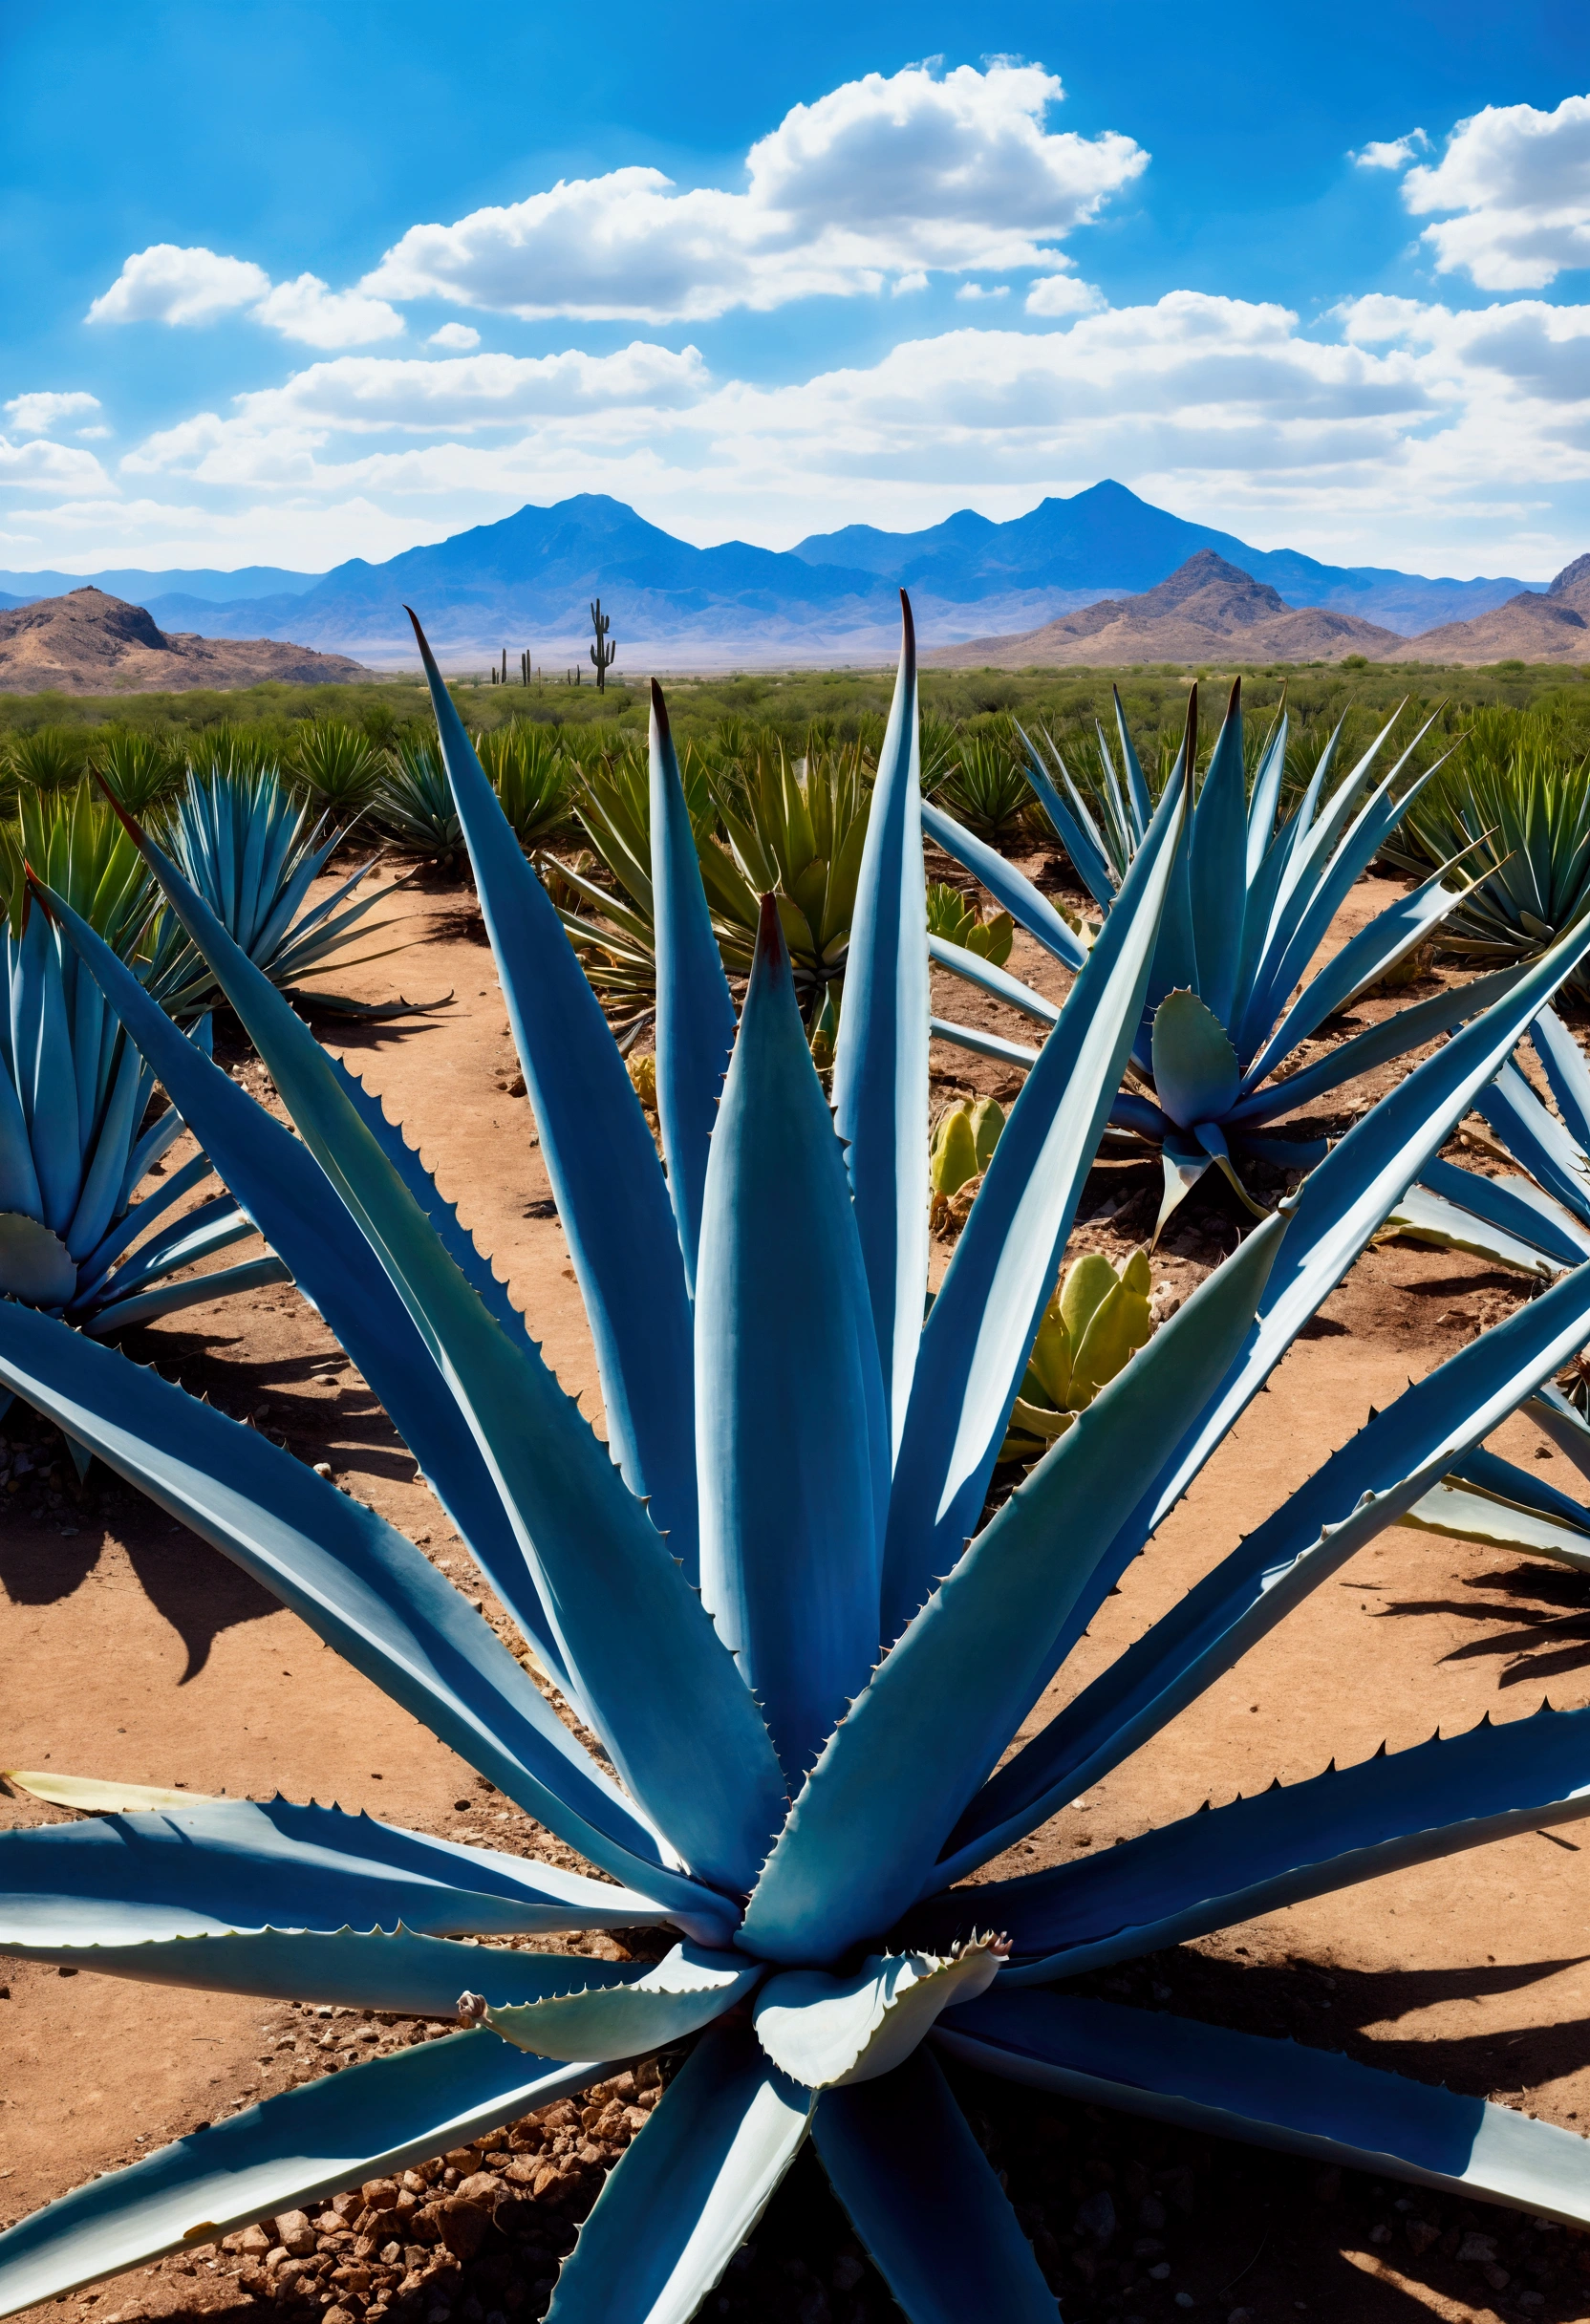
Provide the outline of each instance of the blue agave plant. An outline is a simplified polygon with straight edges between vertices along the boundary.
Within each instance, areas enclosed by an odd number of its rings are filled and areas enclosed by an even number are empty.
[[[298,1139],[181,1040],[75,914],[51,906],[399,1428],[536,1654],[600,1739],[611,1768],[585,1752],[519,1663],[410,1542],[269,1442],[39,1314],[0,1305],[0,1372],[265,1584],[608,1880],[601,1882],[317,1807],[202,1799],[0,1839],[0,1945],[18,1954],[160,1981],[465,2018],[464,2031],[278,2097],[71,2194],[0,2236],[0,2305],[9,2311],[467,2139],[686,2034],[700,2039],[602,2191],[555,2289],[554,2324],[687,2319],[720,2274],[808,2135],[860,2235],[915,2324],[1055,2318],[1055,2299],[953,2095],[941,2059],[1577,2220],[1590,2216],[1584,2146],[1571,2133],[1321,2053],[1064,1993],[1065,1977],[1407,1862],[1585,1812],[1590,1711],[1477,1732],[1202,1814],[1081,1863],[976,1884],[971,1876],[1150,1736],[1547,1375],[1590,1325],[1590,1270],[1577,1269],[1384,1412],[1155,1627],[1007,1760],[1005,1749],[1121,1573],[1590,937],[1566,938],[1340,1143],[1287,1213],[1266,1220],[1108,1385],[986,1524],[984,1490],[1139,1016],[1186,827],[1185,783],[1163,801],[1061,1020],[1027,1079],[925,1325],[928,1012],[913,656],[909,628],[860,879],[830,1112],[813,1066],[771,897],[737,1027],[658,696],[650,751],[663,1171],[621,1059],[548,901],[509,833],[422,642],[445,756],[600,1366],[609,1440],[585,1422],[381,1108],[324,1051],[157,848],[146,856],[274,1074]],[[651,1967],[459,1939],[668,1922],[680,1941]]]
[[[389,888],[348,900],[375,868],[376,856],[350,875],[331,895],[308,907],[309,890],[347,833],[292,793],[273,767],[243,765],[230,759],[204,771],[191,770],[172,821],[171,845],[175,862],[229,936],[274,984],[287,988],[377,930],[359,926],[393,891]],[[166,912],[157,925],[147,982],[169,1011],[181,1019],[210,1005],[218,989],[211,969],[176,916]],[[299,997],[342,1013],[372,1013],[334,995],[315,993]],[[357,965],[385,956],[389,948],[341,964]]]
[[[29,908],[20,851],[12,864],[14,909],[0,937],[0,1292],[57,1315],[97,1335],[266,1282],[288,1280],[286,1267],[272,1256],[196,1278],[183,1270],[252,1234],[252,1224],[233,1197],[224,1193],[173,1219],[168,1214],[211,1173],[202,1152],[135,1200],[184,1125],[170,1104],[146,1125],[156,1076],[126,1034],[100,988],[40,911]],[[136,952],[146,922],[151,884],[147,870],[109,812],[83,785],[72,796],[24,803],[19,836],[28,860],[123,953]],[[193,1040],[208,1049],[208,1019],[194,1027]]]
[[[1125,1088],[1112,1108],[1112,1124],[1161,1150],[1165,1188],[1156,1234],[1208,1169],[1218,1166],[1245,1205],[1261,1216],[1232,1168],[1233,1150],[1291,1167],[1310,1167],[1327,1151],[1326,1142],[1269,1137],[1268,1126],[1376,1065],[1418,1047],[1484,1007],[1507,987],[1495,975],[1405,1009],[1278,1082],[1274,1076],[1304,1041],[1429,936],[1469,891],[1445,885],[1450,863],[1381,913],[1290,1001],[1341,903],[1435,768],[1395,795],[1428,722],[1381,780],[1365,790],[1395,717],[1345,777],[1329,788],[1341,727],[1329,739],[1297,810],[1278,825],[1288,727],[1284,710],[1274,724],[1247,796],[1238,679],[1202,782],[1188,844],[1172,880]],[[1121,768],[1099,729],[1105,801],[1101,824],[1055,750],[1058,781],[1029,741],[1027,779],[1100,911],[1110,914],[1152,821],[1149,792],[1117,694],[1115,708]],[[1085,941],[1026,878],[935,806],[924,809],[924,827],[1048,951],[1074,969],[1087,957]],[[1056,1022],[1056,1005],[1017,979],[935,938],[934,958],[1046,1025]],[[940,1038],[1026,1066],[1032,1048],[935,1019]],[[1190,690],[1187,732],[1170,782],[1173,789],[1196,753],[1197,688]]]

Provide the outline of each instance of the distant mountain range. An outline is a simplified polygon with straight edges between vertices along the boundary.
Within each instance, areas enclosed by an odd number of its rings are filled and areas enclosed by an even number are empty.
[[[271,637],[391,666],[415,660],[403,603],[413,604],[450,666],[479,665],[506,647],[512,666],[523,648],[551,670],[585,657],[589,600],[600,593],[619,646],[618,670],[875,659],[892,654],[897,634],[897,586],[909,588],[924,645],[955,644],[999,632],[1027,632],[1104,598],[1121,599],[1151,590],[1205,549],[1290,602],[1349,615],[1405,636],[1486,614],[1529,589],[1516,579],[1431,579],[1388,569],[1330,567],[1293,550],[1257,551],[1228,533],[1174,517],[1109,480],[1000,524],[967,510],[914,534],[853,526],[777,552],[736,541],[702,549],[673,537],[607,495],[580,494],[374,564],[355,558],[320,577],[258,566],[238,573],[119,571],[92,576],[101,589],[140,602],[161,627],[236,638]],[[81,586],[84,576],[0,571],[0,603],[14,606]]]
[[[0,692],[87,694],[239,688],[269,679],[304,685],[347,682],[371,676],[354,660],[274,640],[237,641],[161,632],[145,610],[87,585],[0,613]]]

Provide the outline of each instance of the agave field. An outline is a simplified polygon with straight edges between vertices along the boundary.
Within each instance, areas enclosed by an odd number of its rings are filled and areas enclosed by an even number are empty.
[[[1242,2251],[1181,2291],[1163,2239],[1196,2141],[1295,2160],[1326,2204],[1346,2177],[1381,2208],[1355,2284],[1388,2302],[1429,2252],[1490,2297],[1570,2315],[1571,2239],[1590,2227],[1590,2142],[1472,2055],[1448,2080],[1411,2037],[1380,2059],[1253,2010],[1194,2006],[1204,1966],[1239,1961],[1282,1914],[1390,1915],[1396,1974],[1442,1973],[1460,1999],[1564,1971],[1578,1820],[1590,1813],[1590,1706],[1450,1725],[1448,1682],[1407,1630],[1390,1711],[1341,1627],[1370,1563],[1502,1552],[1590,1570],[1583,1503],[1487,1445],[1534,1442],[1590,1477],[1590,1427],[1570,1387],[1590,1325],[1590,1069],[1555,1003],[1590,953],[1590,920],[1564,912],[1408,1000],[1397,981],[1478,897],[1467,833],[1409,889],[1383,888],[1321,960],[1386,836],[1444,773],[1393,721],[1354,756],[1313,737],[1300,779],[1284,710],[1256,742],[1235,692],[1206,756],[1194,693],[1149,783],[1123,713],[1085,780],[1045,737],[1000,761],[923,736],[909,606],[890,716],[877,744],[678,751],[655,687],[647,743],[575,771],[512,742],[476,747],[420,637],[437,732],[376,766],[316,735],[319,779],[443,864],[466,851],[483,943],[454,947],[505,1025],[486,1183],[544,1228],[543,1304],[521,1309],[354,1058],[389,1062],[411,1034],[355,1018],[345,1055],[316,1037],[302,971],[333,976],[368,907],[313,815],[267,769],[197,770],[162,820],[92,807],[16,844],[1,1103],[0,1387],[97,1477],[209,1548],[322,1675],[277,1712],[281,1789],[257,1782],[264,1692],[234,1658],[236,1748],[147,1783],[40,1751],[14,1771],[0,1849],[0,1945],[22,1996],[75,1973],[146,2053],[270,2029],[251,2082],[175,2140],[153,2118],[86,2183],[64,2156],[42,2203],[0,2230],[0,2314],[118,2287],[123,2316],[203,2304],[213,2253],[285,2313],[427,2324],[684,2324],[696,2314],[947,2324],[1239,2309]],[[1332,1378],[1329,1307],[1396,1266],[1502,1289],[1436,1344],[1402,1346],[1346,1422],[1274,1443],[1288,1380]],[[347,1363],[413,1489],[357,1494],[232,1389],[269,1317]],[[253,1232],[265,1244],[204,1353],[121,1290]],[[1322,1719],[1323,1751],[1256,1787],[1249,1721],[1283,1668],[1281,1731]],[[220,1183],[137,1257],[138,1192],[162,1122],[191,1156],[149,1201]],[[1315,2314],[1404,2313],[1320,2301],[1287,2226],[1257,2284]],[[1507,1926],[1387,1904],[1474,1893],[1507,1861]],[[380,1742],[387,1814],[332,1801]],[[1280,1943],[1277,1992],[1321,1991]],[[591,844],[580,863],[547,837],[570,813]],[[1045,2176],[997,2124],[1067,2155]],[[821,2216],[774,2280],[764,2254]],[[1195,1212],[1215,1246],[1172,1259]],[[1085,1818],[1129,1797],[1107,1847]]]

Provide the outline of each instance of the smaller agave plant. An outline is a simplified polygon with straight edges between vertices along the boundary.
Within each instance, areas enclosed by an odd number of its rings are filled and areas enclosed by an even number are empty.
[[[1147,1254],[1137,1250],[1118,1271],[1105,1254],[1085,1253],[1073,1262],[1044,1311],[1013,1408],[999,1460],[1029,1466],[1043,1454],[1152,1335],[1150,1269]]]
[[[1155,1237],[1203,1173],[1217,1166],[1248,1209],[1262,1216],[1235,1173],[1233,1151],[1300,1170],[1320,1161],[1327,1142],[1270,1136],[1270,1126],[1385,1061],[1407,1053],[1476,1013],[1506,988],[1497,975],[1405,1008],[1285,1077],[1275,1078],[1299,1046],[1427,939],[1468,891],[1445,885],[1450,862],[1376,916],[1292,998],[1342,902],[1434,768],[1396,793],[1428,723],[1365,796],[1374,763],[1393,729],[1394,718],[1348,775],[1328,788],[1341,727],[1328,741],[1297,810],[1278,825],[1287,736],[1284,711],[1265,746],[1247,798],[1238,680],[1202,781],[1189,843],[1164,915],[1145,1012],[1111,1123],[1161,1151],[1165,1190]],[[1029,743],[1028,780],[1094,900],[1107,915],[1151,823],[1150,794],[1116,696],[1121,774],[1100,730],[1108,808],[1102,828],[1057,754],[1058,781]],[[1075,970],[1087,956],[1085,941],[1027,879],[935,807],[926,807],[923,826],[1047,950]],[[1054,1002],[938,937],[934,959],[1048,1026],[1059,1015]],[[938,1037],[1030,1067],[1036,1050],[937,1019]],[[1193,687],[1172,785],[1196,757],[1197,690]]]
[[[336,958],[343,966],[362,965],[403,948],[398,945],[345,960],[348,948],[390,924],[360,925],[402,882],[348,901],[376,867],[378,856],[362,865],[329,896],[310,906],[309,890],[347,833],[292,793],[274,767],[239,765],[228,761],[190,774],[176,809],[170,839],[173,859],[227,934],[277,987],[295,990],[304,976]],[[157,921],[146,982],[162,1006],[181,1022],[211,1005],[218,990],[213,973],[175,915],[164,911]],[[366,1015],[374,1012],[334,994],[297,992],[297,997],[334,1013]]]
[[[450,863],[463,852],[462,831],[444,769],[434,747],[426,742],[404,742],[388,755],[374,795],[371,817],[376,828],[400,850],[430,861]]]
[[[0,1291],[97,1336],[234,1292],[290,1280],[286,1266],[272,1255],[196,1277],[183,1271],[253,1234],[253,1223],[234,1198],[224,1192],[173,1218],[172,1209],[212,1173],[202,1151],[135,1200],[184,1126],[173,1105],[146,1122],[156,1078],[93,978],[30,895],[21,874],[22,858],[118,952],[133,955],[147,922],[153,887],[147,869],[111,812],[80,785],[76,792],[23,802],[20,848],[12,857],[14,905],[0,948]],[[191,1039],[208,1052],[208,1018],[195,1025]]]
[[[116,998],[403,1434],[542,1666],[602,1741],[599,1762],[487,1625],[410,1541],[274,1444],[47,1317],[0,1302],[0,1374],[256,1578],[608,1881],[309,1805],[132,1796],[26,1777],[93,1820],[0,1835],[0,1950],[134,1978],[436,2015],[461,2031],[284,2094],[82,2186],[0,2234],[0,2312],[10,2313],[472,2137],[692,2036],[690,2055],[607,2180],[555,2287],[549,2324],[683,2324],[700,2309],[807,2141],[911,2324],[1055,2324],[1055,2295],[958,2103],[947,2063],[1580,2223],[1590,2219],[1590,2148],[1572,2132],[1328,2053],[1064,1991],[1067,1979],[1385,1871],[1590,1813],[1590,1711],[1480,1729],[1176,1820],[1081,1863],[976,1878],[1175,1716],[1558,1366],[1590,1329],[1590,1268],[1576,1269],[1395,1402],[1047,1722],[1010,1749],[1109,1594],[1294,1338],[1590,942],[1588,925],[1407,1077],[1085,1405],[991,1516],[987,1489],[1135,1027],[1187,816],[1186,785],[1167,798],[1004,1131],[926,1322],[929,1042],[913,661],[909,628],[859,882],[830,1107],[811,1057],[777,906],[765,895],[738,1022],[661,716],[652,733],[652,864],[657,910],[657,1149],[610,1030],[425,655],[446,760],[596,1352],[609,1434],[595,1435],[381,1106],[323,1049],[152,842],[144,854],[257,1042],[300,1136],[194,1052],[63,897],[39,891],[85,970]],[[666,1922],[679,1941],[655,1965],[460,1941]],[[1104,1293],[1067,1360],[1085,1368]]]

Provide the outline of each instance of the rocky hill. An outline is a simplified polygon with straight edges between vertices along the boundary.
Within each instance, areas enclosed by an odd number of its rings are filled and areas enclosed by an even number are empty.
[[[1391,658],[1476,666],[1513,658],[1528,662],[1590,663],[1590,555],[1580,556],[1561,570],[1544,593],[1522,592],[1471,620],[1446,624],[1419,635]]]
[[[32,693],[51,690],[77,694],[244,687],[269,679],[296,683],[345,682],[370,675],[355,660],[271,639],[215,639],[192,633],[163,633],[146,611],[91,586],[0,613],[0,691]]]
[[[1352,654],[1379,659],[1407,651],[1407,640],[1393,631],[1348,613],[1319,607],[1294,609],[1275,591],[1207,548],[1196,552],[1157,587],[1131,597],[1105,599],[1030,631],[935,649],[922,656],[925,666],[952,668],[1178,663],[1340,660]]]

